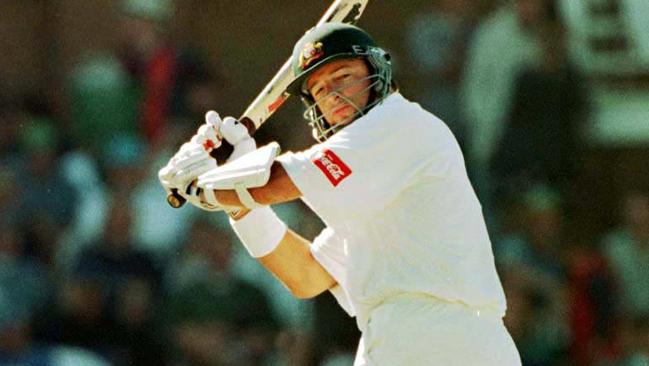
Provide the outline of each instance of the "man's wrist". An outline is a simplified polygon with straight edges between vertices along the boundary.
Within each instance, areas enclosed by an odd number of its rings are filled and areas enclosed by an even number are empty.
[[[247,214],[251,212],[251,209],[245,208],[240,208],[242,209],[227,212],[229,216],[229,217],[235,221],[237,221],[244,218]]]
[[[237,220],[231,218],[230,222],[235,232],[251,256],[257,258],[265,256],[271,253],[280,243],[284,237],[287,231],[285,223],[280,220],[270,207],[268,206],[250,210],[242,217]]]

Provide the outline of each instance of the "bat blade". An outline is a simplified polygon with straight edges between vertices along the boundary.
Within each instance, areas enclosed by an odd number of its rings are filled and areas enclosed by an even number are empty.
[[[245,125],[251,136],[264,123],[289,99],[290,95],[286,90],[287,86],[295,79],[291,69],[292,61],[292,57],[289,57],[272,79],[262,90],[239,118],[239,122]],[[335,0],[316,24],[316,26],[326,23],[333,22],[339,22],[349,24],[356,24],[360,18],[367,5],[369,0]],[[186,201],[176,190],[172,190],[171,194],[167,197],[167,201],[172,207],[177,208],[181,207]]]
[[[252,134],[276,112],[279,108],[291,95],[285,90],[294,78],[291,68],[292,60],[290,56],[280,69],[244,112],[239,119],[249,130]],[[369,0],[336,0],[328,9],[317,23],[317,25],[332,22],[338,22],[350,24],[356,24],[360,18],[367,5]]]

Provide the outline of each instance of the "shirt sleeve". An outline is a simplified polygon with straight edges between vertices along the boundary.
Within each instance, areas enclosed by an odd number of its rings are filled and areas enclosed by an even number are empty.
[[[351,316],[356,315],[344,289],[347,283],[346,268],[346,254],[344,240],[335,234],[334,229],[327,228],[322,231],[320,235],[314,239],[310,249],[314,257],[339,284],[329,290],[336,299],[341,307]]]
[[[417,170],[430,155],[427,150],[431,143],[425,144],[414,140],[419,138],[416,131],[395,129],[391,120],[384,121],[374,120],[364,121],[360,119],[344,129],[323,143],[315,145],[307,150],[295,153],[289,152],[277,158],[293,182],[303,195],[303,199],[326,221],[328,216],[338,216],[342,214],[359,215],[368,218],[388,205],[410,182]]]

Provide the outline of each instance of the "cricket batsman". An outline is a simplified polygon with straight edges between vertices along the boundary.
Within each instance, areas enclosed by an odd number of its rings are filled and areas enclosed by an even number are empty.
[[[288,87],[292,95],[300,95],[306,107],[305,115],[318,142],[306,151],[279,153],[277,142],[258,148],[245,127],[230,116],[221,120],[216,112],[207,112],[206,122],[158,174],[166,191],[178,190],[187,201],[204,210],[229,212],[231,225],[245,247],[298,298],[309,298],[329,290],[346,312],[355,317],[362,334],[354,365],[520,366],[519,354],[502,320],[507,308],[480,205],[470,184],[458,143],[442,120],[401,96],[393,79],[390,58],[363,29],[350,25],[327,23],[308,31],[295,45],[292,58],[295,81]],[[326,228],[311,242],[292,231],[272,212],[271,205],[300,198],[326,223]],[[234,146],[233,155],[220,167],[204,147],[217,148],[223,138]]]

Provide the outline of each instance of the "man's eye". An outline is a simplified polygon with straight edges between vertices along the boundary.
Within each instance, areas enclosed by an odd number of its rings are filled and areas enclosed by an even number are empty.
[[[320,87],[312,89],[311,94],[312,94],[314,98],[315,96],[316,98],[322,96],[323,92],[324,92],[324,88],[323,87]]]

